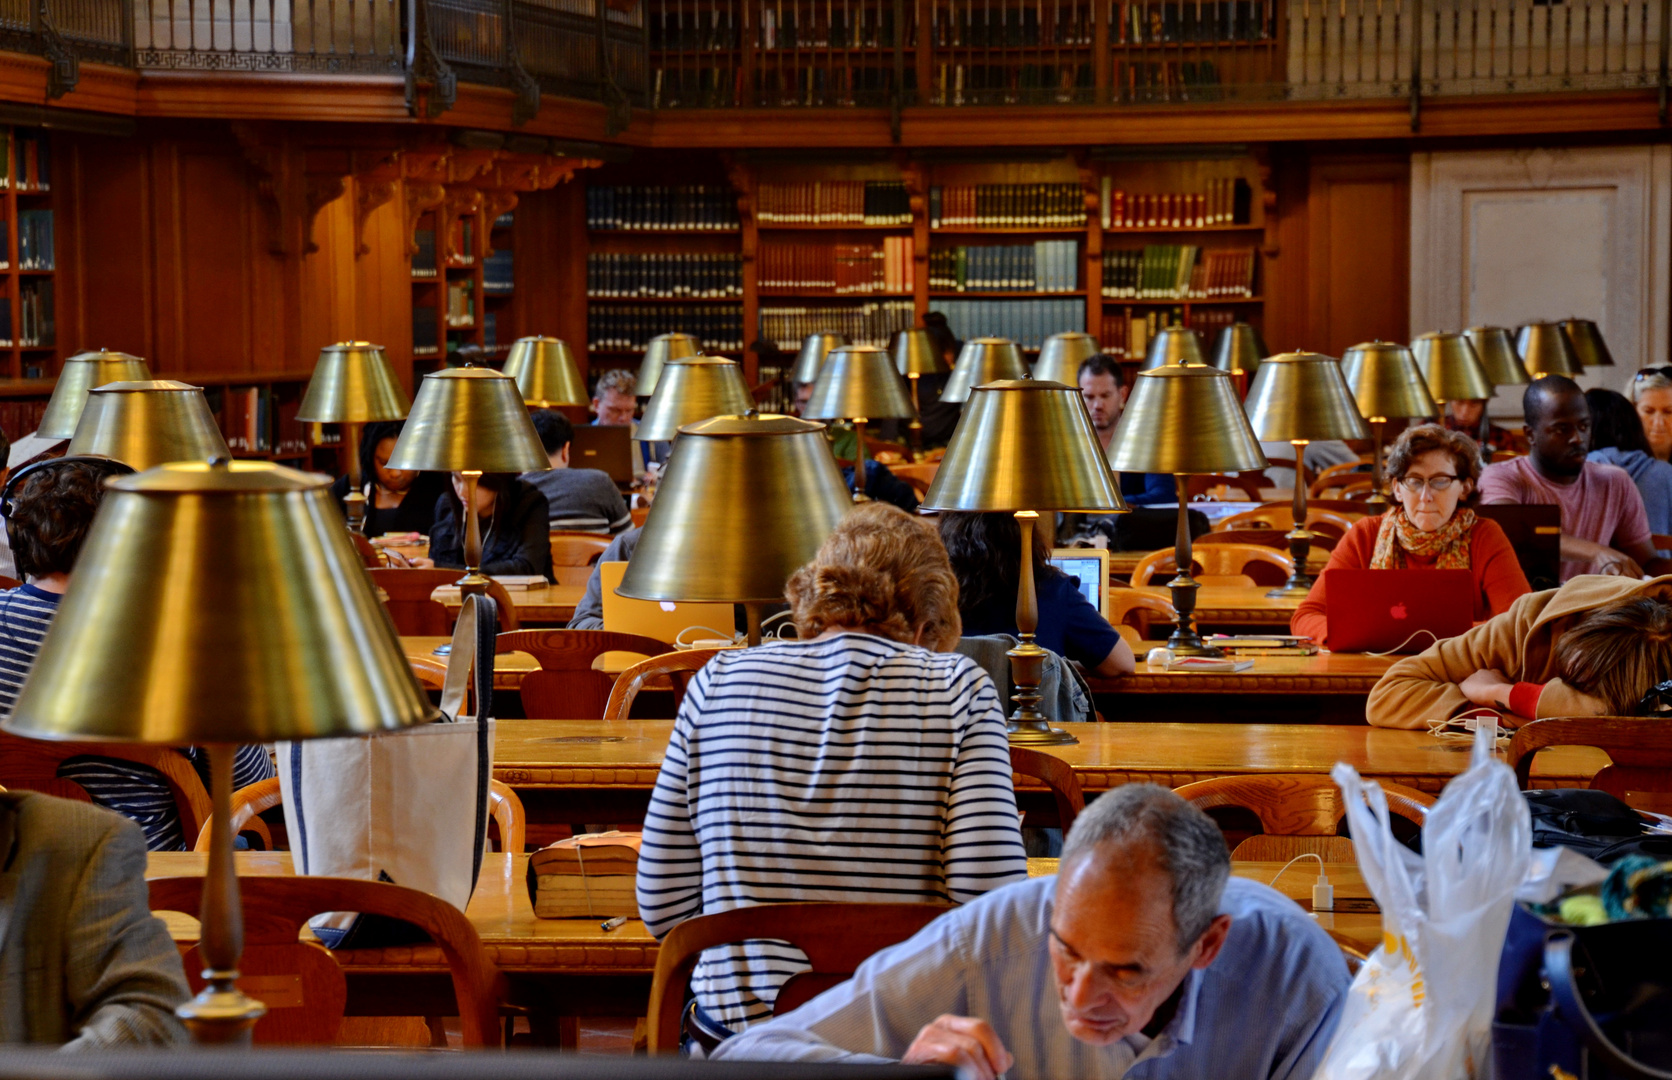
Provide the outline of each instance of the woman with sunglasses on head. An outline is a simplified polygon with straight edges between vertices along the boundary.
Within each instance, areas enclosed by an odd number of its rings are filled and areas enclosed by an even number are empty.
[[[1672,533],[1672,464],[1657,458],[1647,437],[1638,412],[1624,396],[1612,390],[1593,388],[1584,393],[1592,418],[1590,461],[1619,466],[1627,471],[1642,498],[1652,534],[1664,536]],[[1659,554],[1664,557],[1672,553],[1662,549]]]
[[[1397,505],[1384,514],[1362,518],[1352,526],[1332,551],[1325,573],[1333,569],[1467,569],[1473,574],[1477,620],[1500,614],[1531,588],[1502,529],[1493,521],[1476,516],[1466,505],[1475,493],[1481,470],[1478,445],[1467,436],[1430,423],[1405,430],[1389,451],[1387,471]],[[1291,620],[1292,633],[1311,636],[1320,646],[1328,643],[1325,580],[1322,574]]]
[[[1631,400],[1636,410],[1653,456],[1663,461],[1672,460],[1672,366],[1647,367],[1637,372],[1631,385]]]

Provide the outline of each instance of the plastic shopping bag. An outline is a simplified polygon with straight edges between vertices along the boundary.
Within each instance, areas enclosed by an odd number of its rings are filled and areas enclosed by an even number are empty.
[[[1531,849],[1530,814],[1511,770],[1493,757],[1494,732],[1478,730],[1468,771],[1451,781],[1429,813],[1423,832],[1424,855],[1415,854],[1393,839],[1385,795],[1377,783],[1362,781],[1353,767],[1338,763],[1331,774],[1343,790],[1358,865],[1383,914],[1384,939],[1356,975],[1336,1033],[1314,1080],[1472,1080],[1490,1075],[1490,1043],[1497,968],[1516,889],[1527,872]]]

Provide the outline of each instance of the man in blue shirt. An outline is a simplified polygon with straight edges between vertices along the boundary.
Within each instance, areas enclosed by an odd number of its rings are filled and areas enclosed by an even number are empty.
[[[1078,384],[1092,420],[1095,432],[1106,456],[1129,391],[1118,362],[1100,352],[1085,359],[1078,370]],[[1122,493],[1128,503],[1137,506],[1177,502],[1177,490],[1174,478],[1166,474],[1120,473],[1119,478]]]
[[[1229,877],[1229,854],[1214,822],[1164,787],[1128,784],[1100,797],[1077,821],[1064,846],[1060,875],[1001,888],[936,920],[913,938],[870,957],[847,981],[798,1009],[725,1041],[712,1056],[723,1059],[956,1065],[982,1080],[1093,1080],[1127,1077],[1179,1080],[1309,1080],[1327,1048],[1351,979],[1336,944],[1292,901],[1264,885]]]

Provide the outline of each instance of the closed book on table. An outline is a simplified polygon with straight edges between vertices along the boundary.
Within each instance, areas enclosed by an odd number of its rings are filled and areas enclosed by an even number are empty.
[[[541,918],[608,918],[637,915],[635,880],[642,834],[611,831],[565,838],[530,855],[526,881],[535,915]]]

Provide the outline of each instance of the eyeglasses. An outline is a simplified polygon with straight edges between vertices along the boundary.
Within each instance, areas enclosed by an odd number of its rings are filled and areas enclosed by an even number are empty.
[[[1665,378],[1672,379],[1672,366],[1660,366],[1656,367],[1646,367],[1636,372],[1634,381],[1641,381],[1652,376],[1660,376]]]
[[[1400,477],[1396,482],[1411,494],[1420,495],[1424,489],[1437,493],[1446,491],[1457,481],[1459,477],[1442,475],[1427,478],[1410,476]]]

